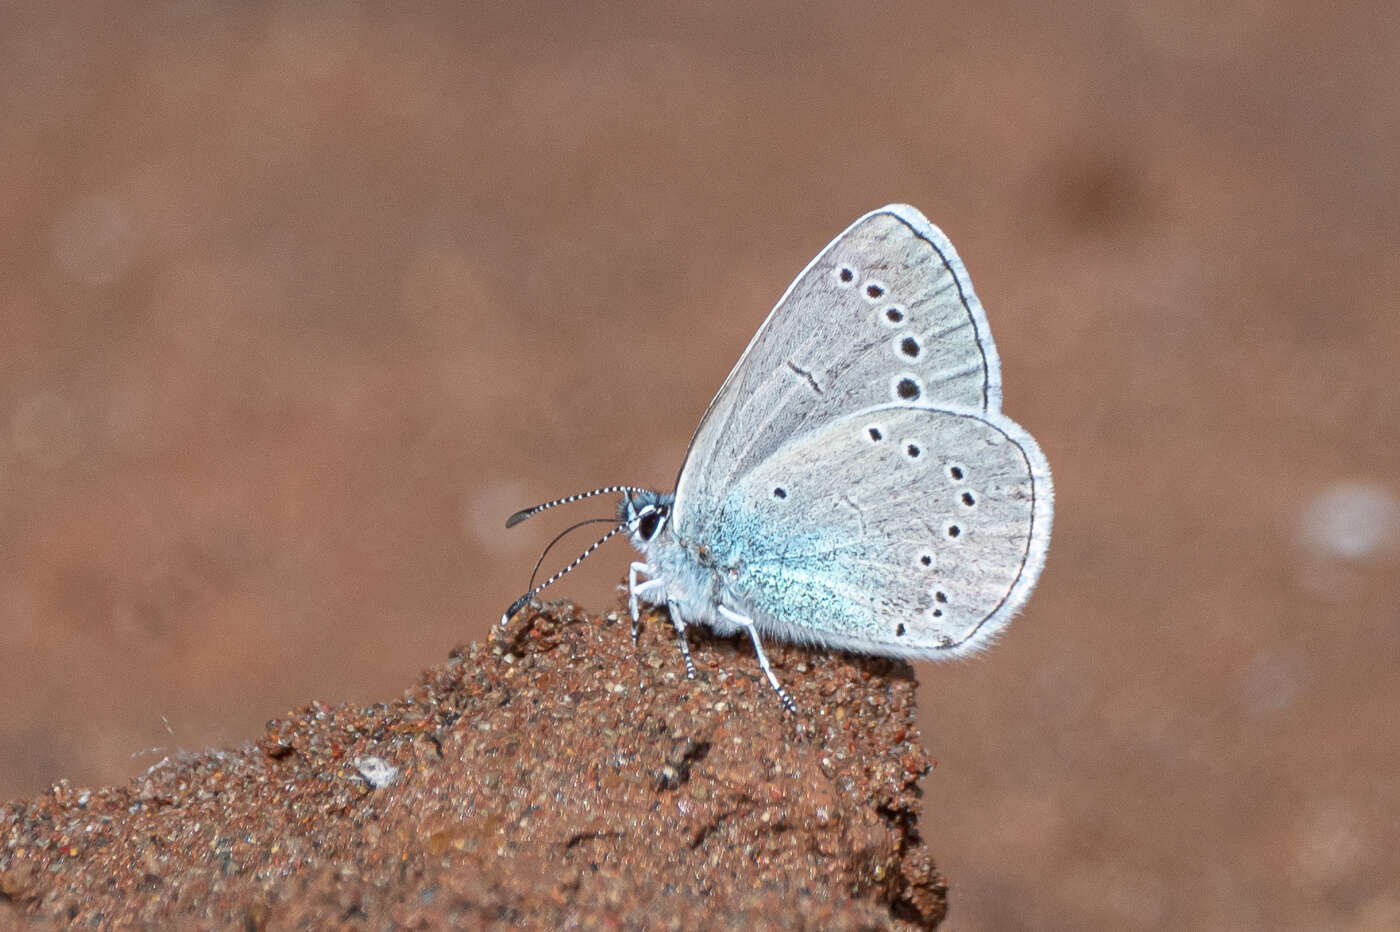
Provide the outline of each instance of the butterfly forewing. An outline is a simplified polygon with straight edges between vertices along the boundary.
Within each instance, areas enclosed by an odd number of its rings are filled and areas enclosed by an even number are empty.
[[[998,357],[984,314],[959,257],[945,236],[912,207],[893,205],[862,217],[828,246],[793,283],[766,320],[720,390],[695,433],[677,487],[676,520],[682,533],[722,519],[718,513],[702,514],[739,479],[770,457],[782,444],[846,414],[881,403],[937,404],[984,412],[999,412],[1001,387]]]
[[[761,628],[790,640],[811,641],[873,653],[933,657],[984,647],[1027,598],[1043,562],[1049,538],[1052,494],[1048,469],[1039,448],[1026,432],[1000,414],[886,405],[849,415],[793,439],[744,476],[732,489],[725,503],[726,521],[700,541],[727,564],[743,567],[730,595],[752,611]]]

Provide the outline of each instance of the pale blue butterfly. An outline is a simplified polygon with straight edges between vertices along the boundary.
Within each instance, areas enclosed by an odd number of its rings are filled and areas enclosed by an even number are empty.
[[[630,608],[635,638],[642,601],[668,607],[690,677],[695,676],[684,627],[700,622],[723,634],[747,631],[768,681],[789,711],[795,708],[764,655],[760,634],[867,654],[930,659],[965,655],[989,645],[1028,599],[1046,560],[1053,514],[1052,480],[1046,459],[1031,435],[1001,413],[1001,367],[988,324],[961,260],[944,234],[912,207],[892,204],[858,219],[814,259],[779,300],[712,401],[693,437],[673,494],[619,485],[558,499],[512,515],[508,528],[544,509],[600,494],[621,493],[618,525],[576,560],[512,605],[501,622],[623,529],[645,559],[630,566]]]

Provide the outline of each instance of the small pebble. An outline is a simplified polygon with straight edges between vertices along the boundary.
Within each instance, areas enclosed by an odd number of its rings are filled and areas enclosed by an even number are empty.
[[[400,770],[380,757],[358,757],[353,763],[360,776],[375,789],[381,789],[388,786],[394,782]]]

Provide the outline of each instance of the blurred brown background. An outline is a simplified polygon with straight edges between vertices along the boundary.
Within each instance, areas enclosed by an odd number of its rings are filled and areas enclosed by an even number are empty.
[[[543,498],[616,481],[670,486],[697,418],[776,297],[817,250],[862,212],[896,199],[915,204],[951,234],[988,309],[1004,363],[1006,411],[1038,436],[1057,475],[1056,535],[1041,588],[1000,646],[972,663],[920,667],[925,738],[941,764],[927,780],[927,836],[952,884],[950,929],[1083,928],[1379,929],[1400,926],[1400,380],[1400,15],[1392,4],[1251,3],[964,4],[442,5],[197,3],[5,4],[0,20],[0,798],[35,793],[62,776],[87,785],[124,779],[176,751],[239,743],[295,704],[389,699],[457,642],[479,638],[522,588],[542,544],[577,512],[504,532],[506,514]],[[631,551],[616,544],[552,593],[608,608]]]

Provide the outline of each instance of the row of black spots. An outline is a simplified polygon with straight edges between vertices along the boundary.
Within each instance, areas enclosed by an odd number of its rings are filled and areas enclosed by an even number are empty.
[[[948,597],[944,591],[936,589],[932,591],[933,605],[926,611],[929,617],[936,620],[944,617],[945,613],[944,606],[948,605]],[[897,623],[894,634],[901,637],[905,635],[907,630],[903,623]],[[945,636],[939,638],[941,647],[948,647],[952,645],[951,639]]]
[[[905,439],[903,443],[903,455],[911,462],[921,459],[925,452],[921,441],[917,439]],[[873,444],[882,443],[886,437],[885,429],[879,425],[866,425],[864,436]],[[958,499],[965,508],[975,507],[977,503],[976,493],[964,488],[958,495]],[[954,464],[947,467],[947,472],[950,478],[959,481],[965,477],[966,471],[964,467]],[[950,536],[958,537],[961,529],[954,531],[950,530]],[[786,497],[776,495],[779,490],[775,490],[775,497]]]
[[[903,443],[903,453],[907,459],[912,461],[921,458],[924,453],[922,442],[916,439],[905,439]],[[864,436],[873,444],[882,442],[887,438],[884,428],[879,425],[869,425],[864,428]]]
[[[860,270],[851,265],[843,263],[837,265],[832,273],[839,287],[850,288],[860,284],[861,276]],[[874,279],[861,285],[860,292],[869,303],[880,304],[889,294],[888,285]],[[891,303],[882,307],[880,317],[888,324],[896,326],[903,324],[907,316],[906,310],[898,303]]]
[[[903,447],[902,451],[905,457],[911,461],[919,459],[924,453],[922,442],[916,439],[906,439],[902,441]],[[884,428],[878,425],[870,425],[865,428],[865,436],[872,444],[883,442],[886,436]]]
[[[910,402],[917,400],[923,396],[923,387],[916,376],[906,373],[897,378],[893,384],[892,393],[895,400]],[[892,346],[897,359],[916,360],[922,356],[923,346],[917,336],[899,332],[894,338]],[[881,306],[877,317],[887,325],[896,328],[901,327],[907,320],[907,311],[898,303]],[[841,287],[852,287],[860,281],[859,269],[842,263],[835,269],[835,278]],[[878,304],[888,293],[888,287],[879,281],[865,282],[861,290],[867,301]]]
[[[948,604],[948,598],[945,592],[940,589],[936,589],[932,592],[934,604],[929,610],[929,615],[936,619],[941,618],[945,615],[943,607]],[[908,632],[904,622],[896,623],[895,636],[902,637]],[[933,562],[930,554],[924,554],[921,558],[920,562],[927,566]]]
[[[833,274],[838,284],[844,287],[852,287],[859,283],[862,277],[861,270],[848,263],[838,263],[833,270]],[[865,283],[861,289],[862,293],[868,301],[874,302],[880,300],[887,292],[887,287],[884,283],[874,280]]]
[[[898,637],[906,636],[907,630],[905,623],[900,622],[895,625],[894,634]],[[934,619],[941,618],[944,614],[942,609],[935,606],[927,612]],[[941,603],[946,603],[946,596],[940,591],[936,593],[935,600]]]
[[[845,288],[855,287],[861,280],[861,271],[850,264],[839,263],[833,271],[833,276],[838,286]],[[864,283],[860,288],[860,292],[867,301],[872,303],[880,301],[888,292],[887,286],[881,282],[872,280]]]
[[[896,302],[885,303],[882,299],[888,297],[888,288],[882,283],[874,281],[865,284],[861,290],[862,294],[869,303],[877,305],[876,318],[883,324],[892,328],[902,327],[908,321],[908,311],[904,306]]]
[[[922,398],[924,389],[920,379],[913,373],[903,373],[892,382],[892,401],[913,402]],[[895,335],[891,345],[897,359],[913,361],[922,357],[923,345],[917,336],[902,332]],[[883,305],[878,312],[879,319],[889,326],[896,328],[903,326],[909,318],[906,309],[897,303]],[[835,277],[839,285],[850,288],[860,281],[860,271],[851,265],[841,264],[835,269]],[[888,287],[879,281],[869,281],[862,288],[862,295],[871,303],[879,304],[888,294]]]
[[[960,482],[967,476],[967,469],[962,465],[955,463],[945,464],[946,475],[954,482]],[[950,522],[945,529],[946,536],[951,540],[959,540],[963,536],[964,528],[956,522]],[[961,499],[964,505],[968,504],[969,497],[975,505],[975,498],[971,497],[971,493],[963,493],[968,497]]]
[[[945,466],[945,473],[951,482],[961,483],[968,479],[969,471],[965,466],[957,463],[950,463]],[[968,488],[964,488],[957,493],[958,501],[962,507],[970,509],[977,507],[979,494]]]
[[[900,328],[908,321],[908,314],[905,308],[897,303],[883,304],[880,300],[886,297],[888,289],[882,282],[870,281],[864,286],[863,295],[870,303],[880,305],[877,315],[882,322],[893,328]],[[923,387],[918,377],[910,373],[903,373],[892,382],[892,400],[908,402],[916,401],[923,396]],[[913,361],[921,357],[923,348],[918,338],[905,332],[895,334],[891,345],[897,359]]]
[[[896,328],[902,327],[907,321],[908,315],[907,310],[899,303],[882,304],[881,300],[887,296],[889,290],[883,283],[876,281],[866,282],[862,292],[867,301],[881,306],[877,313],[878,318],[887,325]],[[922,346],[917,337],[903,333],[895,335],[893,346],[897,358],[913,360],[919,358],[922,353]],[[904,400],[912,400],[918,397],[922,392],[916,381],[906,377],[906,381],[900,381],[901,388],[896,389],[898,396]]]

